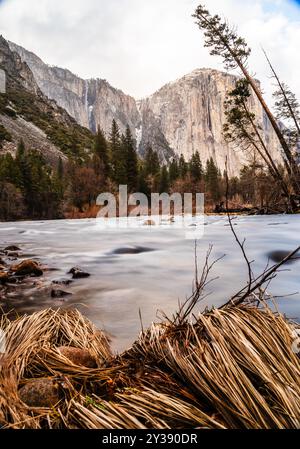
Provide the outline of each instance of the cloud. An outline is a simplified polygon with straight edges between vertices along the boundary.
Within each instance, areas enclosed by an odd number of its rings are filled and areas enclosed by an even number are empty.
[[[7,38],[38,54],[46,63],[68,68],[84,78],[95,77],[105,78],[113,85],[136,97],[140,97],[151,94],[165,83],[177,78],[199,67],[222,68],[221,61],[209,55],[209,50],[203,47],[203,38],[191,16],[199,1],[194,0],[102,0],[12,0],[6,0],[0,4],[0,28],[3,35]],[[251,58],[251,69],[262,82],[268,98],[271,97],[269,74],[260,46],[265,48],[281,76],[300,97],[300,59],[298,62],[298,51],[300,39],[300,9],[294,0],[210,0],[205,2],[211,10],[225,17],[232,23],[238,25],[240,34],[246,37],[253,50]]]

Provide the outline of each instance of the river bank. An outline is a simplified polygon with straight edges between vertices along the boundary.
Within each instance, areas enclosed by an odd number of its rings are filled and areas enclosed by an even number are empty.
[[[192,320],[160,322],[143,331],[130,349],[117,356],[112,355],[106,336],[76,310],[46,310],[11,321],[4,316],[1,322],[6,338],[6,350],[1,360],[0,381],[0,425],[5,428],[32,428],[143,429],[147,428],[168,429],[208,428],[219,429],[251,429],[300,428],[300,360],[293,350],[296,326],[281,315],[274,313],[264,304],[259,308],[249,305],[229,306],[222,310],[212,310],[198,316]]]

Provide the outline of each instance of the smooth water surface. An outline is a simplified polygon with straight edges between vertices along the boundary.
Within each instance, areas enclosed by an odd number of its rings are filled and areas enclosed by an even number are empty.
[[[57,270],[46,272],[48,281],[64,277],[71,267],[78,265],[92,274],[89,278],[73,281],[70,290],[74,294],[62,300],[52,299],[49,291],[42,288],[10,298],[6,307],[15,308],[21,312],[30,312],[49,307],[65,307],[76,306],[99,327],[105,329],[111,336],[114,349],[120,351],[129,346],[137,336],[141,327],[139,313],[140,308],[144,327],[157,319],[157,311],[161,310],[170,315],[176,310],[179,301],[191,293],[194,275],[194,240],[185,239],[184,230],[147,226],[137,229],[102,230],[96,219],[82,220],[61,220],[53,221],[0,223],[1,246],[13,243],[20,246],[26,257],[35,257]],[[240,251],[235,241],[225,216],[209,216],[205,218],[204,237],[198,241],[198,260],[200,269],[210,243],[213,245],[212,260],[225,255],[214,267],[211,277],[219,277],[207,287],[209,295],[200,305],[199,309],[212,305],[219,306],[244,285],[247,279],[247,270]],[[249,259],[254,260],[253,269],[258,274],[264,269],[272,252],[276,250],[290,251],[299,245],[300,216],[239,216],[234,220],[235,228],[241,239],[246,238],[246,248]],[[300,265],[300,261],[296,260],[285,268],[272,283],[269,289],[275,296],[281,296],[277,300],[280,309],[293,319],[300,319]]]

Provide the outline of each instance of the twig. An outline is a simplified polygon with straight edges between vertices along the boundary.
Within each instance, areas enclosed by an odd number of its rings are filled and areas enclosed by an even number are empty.
[[[228,164],[227,157],[226,155],[225,166],[226,190],[226,211],[230,227],[235,239],[241,250],[244,258],[246,262],[248,271],[248,291],[250,291],[253,280],[253,273],[251,267],[251,263],[248,258],[246,254],[244,246],[246,241],[245,238],[241,244],[241,241],[240,241],[232,223],[232,218],[229,212],[228,213],[229,208],[228,205],[229,187],[228,172],[227,168]]]
[[[271,267],[252,281],[251,289],[247,288],[247,292],[243,293],[246,287],[242,289],[236,294],[227,302],[220,308],[223,308],[229,305],[236,305],[240,304],[250,295],[258,289],[264,284],[275,277],[277,272],[279,268],[291,259],[296,254],[300,251],[300,246],[299,246],[289,254],[281,261]]]

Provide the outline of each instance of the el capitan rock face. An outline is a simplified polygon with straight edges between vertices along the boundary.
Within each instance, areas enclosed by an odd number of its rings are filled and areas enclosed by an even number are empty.
[[[247,162],[245,154],[223,141],[222,130],[225,119],[223,106],[226,94],[234,86],[235,76],[219,71],[210,69],[198,69],[183,77],[164,86],[151,96],[138,101],[111,86],[107,81],[99,79],[84,80],[64,69],[48,66],[34,54],[10,42],[10,47],[19,54],[22,60],[28,64],[39,87],[45,95],[54,100],[82,125],[95,131],[99,124],[108,136],[112,120],[116,120],[122,131],[128,123],[137,141],[139,153],[143,156],[149,144],[158,152],[161,160],[166,161],[182,153],[187,160],[198,149],[203,163],[211,156],[222,171],[225,167],[226,156],[230,175],[237,175],[243,164]],[[265,140],[275,161],[281,160],[277,139],[256,98],[252,98],[252,109],[264,130]]]
[[[150,111],[156,122],[158,130],[164,137],[170,148],[178,155],[183,154],[188,160],[195,151],[199,151],[203,163],[212,156],[220,169],[224,171],[226,156],[228,161],[228,169],[231,175],[237,175],[243,163],[248,163],[245,154],[237,148],[225,143],[223,137],[223,124],[225,123],[224,104],[226,93],[234,88],[236,77],[223,72],[211,69],[197,69],[189,74],[164,86],[151,96],[143,100],[140,105],[141,111]],[[256,98],[251,97],[251,107],[264,131],[265,139],[275,160],[281,161],[277,138],[264,114],[261,106]],[[150,120],[143,121],[143,126],[148,129]]]

